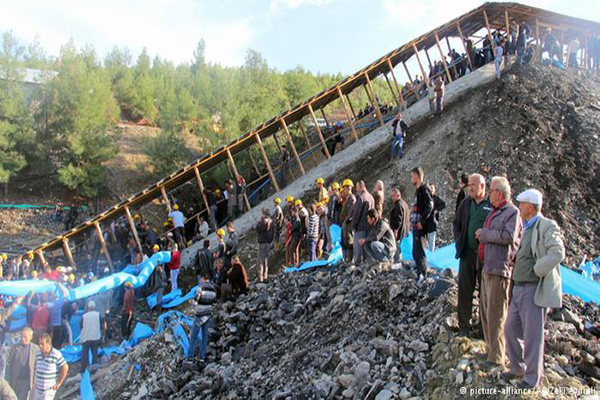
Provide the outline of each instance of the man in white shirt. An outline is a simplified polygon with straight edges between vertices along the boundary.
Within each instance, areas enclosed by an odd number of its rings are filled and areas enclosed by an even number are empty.
[[[168,217],[173,220],[174,227],[175,239],[181,249],[185,248],[185,238],[184,234],[185,218],[183,212],[179,211],[179,207],[176,203],[173,207],[173,211],[168,214]]]
[[[81,329],[82,355],[81,370],[84,372],[88,365],[98,361],[98,350],[101,340],[102,335],[101,332],[101,315],[96,309],[96,305],[94,301],[90,300],[87,305],[87,312],[83,314],[81,322]],[[92,351],[92,358],[91,363],[88,362],[90,348]]]

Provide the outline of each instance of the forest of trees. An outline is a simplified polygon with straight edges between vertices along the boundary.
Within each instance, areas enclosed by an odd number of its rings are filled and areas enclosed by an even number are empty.
[[[105,165],[118,151],[119,130],[116,124],[121,120],[147,124],[161,128],[159,135],[148,142],[143,150],[149,157],[153,173],[157,179],[191,161],[192,155],[182,140],[182,132],[194,134],[203,152],[207,152],[228,142],[285,110],[303,101],[343,78],[340,74],[313,74],[300,67],[282,73],[271,67],[257,51],[249,50],[242,67],[227,67],[206,62],[204,54],[204,41],[200,40],[190,62],[178,65],[158,57],[151,59],[145,49],[135,58],[127,48],[115,48],[101,59],[92,46],[77,48],[72,40],[63,46],[58,57],[49,56],[37,39],[28,46],[21,45],[11,31],[3,34],[0,56],[0,183],[5,185],[28,166],[35,166],[36,171],[53,171],[61,183],[83,197],[91,198],[101,193],[105,180]],[[43,85],[38,85],[32,93],[25,93],[22,82],[26,68],[57,71],[58,75]],[[390,93],[381,81],[375,81],[376,91]],[[367,99],[362,93],[356,104],[363,105]]]

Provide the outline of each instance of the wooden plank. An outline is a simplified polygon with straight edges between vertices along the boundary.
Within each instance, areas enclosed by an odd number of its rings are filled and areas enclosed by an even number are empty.
[[[124,209],[126,217],[127,220],[135,242],[138,249],[141,253],[143,253],[141,243],[139,239],[138,233],[129,208],[128,205],[124,205]]]
[[[354,121],[357,121],[358,119],[351,101],[348,95],[345,95],[346,100],[353,116],[354,117]]]
[[[161,186],[160,189],[162,196],[164,202],[167,209],[168,213],[172,212],[172,208],[169,200],[164,186]]]
[[[332,127],[332,124],[331,126],[330,121],[326,115],[323,108],[320,109],[320,110],[323,117],[325,121],[327,126],[330,127]]]
[[[108,264],[111,271],[113,273],[114,269],[112,261],[106,245],[100,225],[96,220],[94,223],[99,241],[101,246],[102,251]]]
[[[534,53],[534,57],[532,61],[532,64],[535,64],[536,59],[539,63],[540,60],[541,54],[540,48],[541,44],[541,41],[539,33],[539,21],[537,17],[536,19],[536,24],[535,22],[536,28],[536,47]]]
[[[308,106],[309,111],[314,123],[317,132],[323,148],[325,154],[327,158],[330,158],[331,156],[327,148],[327,146],[317,120],[311,103],[309,103]]]
[[[401,104],[396,94],[393,89],[387,74],[384,74],[385,79],[387,83],[388,87],[392,94],[395,102],[399,110],[400,108],[401,110]]]
[[[70,266],[74,268],[76,267],[76,264],[74,259],[68,242],[69,242],[67,238],[63,238],[62,241],[62,245],[64,254],[66,257],[68,261]]]
[[[487,14],[485,10],[483,10],[483,14],[487,31],[488,40],[489,40],[493,56],[494,60],[496,57],[496,53],[494,43],[492,36],[489,22]]]
[[[356,131],[354,123],[351,117],[347,106],[344,99],[343,95],[339,86],[337,88],[338,95],[343,107],[346,116],[351,128],[355,142],[359,140],[358,135]]]
[[[455,75],[454,75],[457,80],[459,77],[458,72],[456,68],[456,64],[452,63],[452,65],[451,65]],[[452,50],[451,46],[449,42],[448,36],[445,36],[445,38],[449,52],[449,54],[452,54]],[[450,58],[451,62],[453,61],[452,56]]]
[[[436,45],[439,51],[444,67],[447,77],[449,82],[452,82],[451,74],[450,73],[440,44],[438,34],[439,33],[435,32],[434,37],[435,37]]]
[[[45,260],[44,254],[42,250],[38,250],[36,253],[40,262],[42,266],[45,266],[47,263],[46,258]]]
[[[299,129],[302,133],[307,145],[307,148],[310,149],[313,147],[311,143],[310,142],[308,135],[301,121],[298,122]],[[314,152],[310,154],[311,155],[316,165],[318,162],[317,158]]]
[[[412,42],[412,46],[420,69],[422,73],[425,84],[429,87],[429,81],[424,78],[426,75],[422,64],[420,58],[418,54],[418,50],[414,42]]]
[[[271,180],[274,187],[277,193],[280,190],[272,168],[267,156],[266,152],[264,148],[261,140],[259,134],[255,134],[255,139],[259,146],[260,151],[263,158],[263,160],[266,166]]]
[[[428,62],[428,64],[431,70],[433,69],[433,67],[429,56],[428,51],[427,49],[424,49],[425,54]]]
[[[404,67],[406,73],[411,84],[412,85],[414,85],[414,83],[409,71],[407,67],[405,62],[403,61],[402,63]]]
[[[305,175],[306,173],[296,148],[293,142],[293,139],[290,133],[284,118],[281,118],[280,121],[288,142],[292,151],[292,153],[301,171],[302,175]]]
[[[510,29],[509,18],[508,9],[506,8],[504,12],[505,22],[506,29],[506,33],[507,37],[510,37]]]
[[[396,89],[398,92],[399,97],[402,103],[403,108],[406,109],[406,104],[403,95],[396,78],[393,66],[390,59],[388,58],[387,62],[389,70],[392,76]]]
[[[471,71],[474,71],[472,60],[471,60],[465,40],[466,39],[463,35],[461,27],[458,21],[457,20],[456,27],[457,29],[461,38],[461,41],[463,45],[464,50],[467,56],[468,63]]]
[[[260,170],[259,170],[250,150],[250,148],[248,148],[247,151],[248,155],[254,170],[257,176],[261,176]]]
[[[206,211],[208,215],[208,220],[210,220],[211,221],[213,226],[217,226],[218,228],[218,221],[214,220],[213,219],[209,209],[209,207],[206,195],[204,191],[204,187],[200,172],[198,168],[194,166],[194,170],[197,182],[205,207]]]
[[[235,175],[235,179],[237,183],[237,177],[240,176],[239,174],[232,155],[229,149],[227,149],[227,154],[228,160],[231,164],[231,166]],[[245,203],[247,210],[251,210],[251,208],[248,197],[247,197],[246,193],[244,193],[244,197]],[[236,201],[237,203],[237,198]]]
[[[363,73],[366,79],[368,88],[371,92],[372,97],[370,99],[375,111],[377,117],[379,121],[381,126],[384,126],[385,124],[379,105],[376,100],[376,96],[372,85],[368,75],[367,73]],[[369,91],[367,89],[367,96]]]

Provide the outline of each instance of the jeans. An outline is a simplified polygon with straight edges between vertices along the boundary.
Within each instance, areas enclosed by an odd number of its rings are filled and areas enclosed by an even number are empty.
[[[360,239],[364,239],[367,235],[367,231],[355,231],[354,235],[353,246],[354,259],[353,262],[358,267],[363,261],[365,257],[364,246],[360,243]]]
[[[317,259],[316,248],[318,239],[308,238],[307,240],[307,244],[308,254],[310,258],[310,261],[316,261]]]
[[[133,313],[130,314],[123,312],[121,321],[121,325],[122,335],[127,341],[132,331],[132,329],[134,317]]]
[[[518,65],[522,65],[523,58],[525,50],[525,47],[523,47],[519,46],[518,48],[517,46],[517,63]]]
[[[392,258],[388,250],[383,243],[378,241],[374,241],[365,245],[365,252],[368,257],[376,261],[390,261]]]
[[[177,280],[179,272],[179,269],[175,269],[177,270],[170,270],[171,288],[172,293],[178,289]]]
[[[87,366],[93,364],[94,362],[98,362],[98,349],[100,344],[100,340],[91,340],[83,342],[82,349],[82,355],[81,370],[84,371],[86,370]],[[88,359],[90,348],[92,352],[92,358],[90,363]]]
[[[435,251],[435,245],[436,235],[436,231],[434,231],[427,234],[427,249],[432,252]]]
[[[203,361],[206,357],[206,353],[209,339],[209,328],[211,319],[209,318],[203,325],[200,318],[196,317],[194,321],[192,332],[190,337],[190,341],[188,351],[188,358],[191,359],[195,357],[195,352],[198,345],[198,335],[201,330],[200,354],[200,357]]]
[[[217,205],[211,205],[210,208],[210,221],[214,232],[216,232],[218,228],[217,213]]]
[[[500,57],[496,57],[495,60],[496,78],[499,79],[500,79],[501,74],[501,70],[502,58]]]
[[[421,276],[426,277],[427,261],[426,257],[425,248],[426,237],[421,235],[417,232],[413,231],[413,259],[415,260],[417,272],[417,276]]]
[[[392,140],[391,145],[391,158],[402,158],[403,137],[399,137],[399,138],[394,137]]]
[[[440,95],[436,96],[436,113],[437,115],[441,115],[443,111],[444,96],[443,95]]]

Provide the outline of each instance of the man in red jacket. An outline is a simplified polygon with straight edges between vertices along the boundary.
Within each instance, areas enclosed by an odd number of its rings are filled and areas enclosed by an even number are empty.
[[[180,252],[176,243],[173,243],[171,255],[171,260],[168,265],[170,271],[171,289],[172,292],[178,289],[177,281],[180,265]]]

